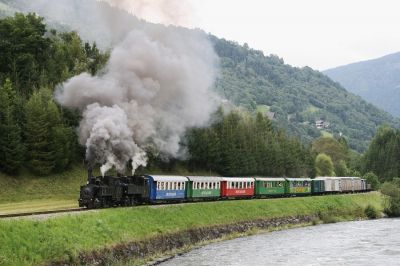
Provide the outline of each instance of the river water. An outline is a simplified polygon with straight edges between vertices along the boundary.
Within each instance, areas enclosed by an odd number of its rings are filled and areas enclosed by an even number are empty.
[[[274,232],[245,237],[208,245],[172,259],[160,265],[166,266],[179,265],[191,266],[212,265],[314,265],[388,265],[400,265],[400,219],[382,219],[376,220],[362,221],[320,225]]]

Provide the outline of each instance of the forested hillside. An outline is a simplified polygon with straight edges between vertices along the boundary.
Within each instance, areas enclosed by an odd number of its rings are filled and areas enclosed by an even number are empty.
[[[76,131],[81,115],[79,111],[62,108],[53,99],[54,90],[60,83],[77,74],[85,72],[95,75],[104,66],[108,59],[108,54],[100,51],[95,44],[84,43],[76,32],[59,32],[46,27],[42,18],[32,14],[25,15],[18,12],[14,17],[0,18],[0,48],[2,52],[0,58],[0,171],[15,176],[23,169],[27,169],[33,174],[42,176],[64,171],[85,158],[85,152],[78,144]],[[190,169],[214,171],[226,175],[244,175],[248,174],[308,176],[314,173],[314,156],[310,148],[302,145],[297,139],[290,138],[278,129],[274,128],[269,120],[260,113],[255,120],[255,115],[243,110],[225,114],[222,107],[219,112],[214,114],[213,125],[208,128],[197,128],[189,131],[185,140],[188,153],[187,160],[178,162]],[[165,156],[151,146],[147,152],[150,157],[149,167],[170,170],[178,160],[165,160]]]
[[[348,90],[353,93],[359,95],[368,101],[397,117],[400,117],[400,53],[395,53],[377,59],[361,62],[351,64],[324,71],[324,73],[344,86]]]
[[[308,140],[319,137],[321,133],[315,126],[315,121],[321,119],[330,124],[325,130],[337,136],[341,133],[347,138],[350,147],[359,151],[365,150],[377,127],[384,123],[399,127],[399,122],[390,115],[352,94],[323,74],[308,67],[298,68],[285,64],[282,59],[274,55],[266,56],[260,51],[253,50],[246,45],[241,46],[233,42],[211,36],[217,52],[221,59],[221,71],[222,75],[217,84],[216,88],[219,93],[236,104],[252,110],[260,108],[274,112],[277,123],[291,134],[299,136],[303,139]]]
[[[224,98],[251,111],[259,110],[265,112],[273,112],[275,122],[280,127],[284,128],[289,134],[300,138],[306,143],[322,135],[345,136],[348,140],[349,146],[358,151],[364,151],[378,126],[385,123],[399,128],[400,123],[391,116],[347,91],[337,83],[333,81],[323,74],[308,67],[302,68],[296,68],[286,64],[282,59],[275,55],[265,56],[263,52],[254,50],[248,47],[209,35],[221,60],[221,75],[216,84],[216,91]],[[35,8],[38,13],[46,17],[51,26],[60,29],[67,28],[79,31],[83,38],[100,43],[100,47],[108,47],[128,30],[128,24],[134,27],[140,23],[145,23],[127,13],[110,7],[104,3],[91,0],[78,1],[62,0],[54,0],[66,8],[61,11],[56,8],[50,8],[42,4],[42,0],[37,1],[19,0],[0,0],[13,8],[25,11]],[[99,23],[99,16],[113,14],[120,19],[112,22],[118,26],[119,31],[110,36],[105,23]],[[325,124],[322,129],[317,129],[315,124],[316,120],[323,120]],[[79,1],[79,9],[75,8]]]

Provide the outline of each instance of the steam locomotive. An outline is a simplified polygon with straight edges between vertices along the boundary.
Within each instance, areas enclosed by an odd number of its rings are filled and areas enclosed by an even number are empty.
[[[216,177],[194,176],[158,176],[154,175],[136,176],[121,176],[117,177],[107,176],[93,177],[89,170],[87,184],[81,187],[80,191],[79,206],[91,209],[121,206],[131,206],[145,204],[183,202],[209,200],[232,199],[282,197],[303,196],[342,193],[366,192],[371,190],[371,186],[364,179],[356,177],[319,177],[314,179],[304,178],[262,177]]]

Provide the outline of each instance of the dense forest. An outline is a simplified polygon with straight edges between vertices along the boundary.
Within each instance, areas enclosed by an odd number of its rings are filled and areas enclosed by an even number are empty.
[[[84,71],[94,73],[106,63],[108,55],[99,51],[94,44],[83,43],[79,36],[75,32],[59,33],[53,30],[47,30],[42,18],[32,14],[25,15],[16,13],[15,17],[10,17],[0,20],[0,83],[0,170],[10,174],[17,174],[23,164],[35,174],[47,174],[57,171],[62,171],[70,165],[76,158],[78,149],[75,129],[79,120],[79,114],[59,107],[53,100],[53,91],[56,85],[68,78]]]
[[[187,148],[188,158],[182,162],[189,170],[201,169],[224,175],[302,176],[329,175],[358,175],[371,172],[372,178],[377,174],[381,181],[389,180],[399,175],[400,167],[394,162],[399,161],[400,139],[398,131],[387,127],[380,129],[364,156],[351,149],[353,139],[347,136],[321,137],[319,132],[309,127],[314,137],[307,145],[296,136],[300,136],[280,123],[281,111],[288,115],[301,105],[302,88],[299,84],[298,98],[288,95],[290,90],[296,91],[295,83],[288,91],[284,89],[286,81],[279,81],[282,77],[274,75],[281,67],[282,74],[292,81],[301,73],[309,73],[303,78],[309,82],[317,76],[334,88],[335,84],[323,75],[308,69],[296,69],[286,65],[279,58],[272,56],[266,57],[258,52],[227,41],[214,39],[217,51],[221,57],[223,74],[218,81],[217,90],[223,91],[224,95],[240,107],[220,108],[214,115],[212,124],[206,128],[194,128],[188,131],[182,144]],[[21,169],[26,169],[38,175],[61,172],[77,162],[82,162],[84,158],[84,148],[78,145],[76,131],[80,118],[79,112],[61,108],[53,99],[53,92],[57,85],[69,78],[82,72],[96,74],[107,62],[109,55],[97,48],[96,44],[84,42],[76,32],[58,32],[47,27],[42,18],[36,15],[16,13],[14,17],[0,18],[0,107],[0,171],[12,175],[18,175]],[[176,160],[166,161],[159,157],[157,151],[150,152],[150,166],[170,167]],[[260,109],[259,104],[263,104],[278,114],[276,120],[272,122],[265,114],[265,109]],[[258,78],[266,76],[275,82],[268,84]],[[286,97],[285,104],[279,110],[276,104]],[[287,126],[292,125],[293,119],[282,118]],[[297,130],[308,129],[303,121],[304,127],[293,127]],[[274,89],[278,94],[271,95],[268,88]],[[371,125],[380,121],[376,115]],[[254,71],[265,71],[262,76]],[[259,94],[256,98],[252,93],[258,92]],[[284,72],[291,68],[291,74]],[[366,104],[360,100],[358,104]]]

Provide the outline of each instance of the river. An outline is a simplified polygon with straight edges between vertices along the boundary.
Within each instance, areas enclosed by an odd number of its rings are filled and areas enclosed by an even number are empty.
[[[383,265],[400,265],[400,219],[382,219],[319,225],[261,234],[236,239],[208,245],[172,259],[160,265],[166,266],[179,265],[191,266],[212,265],[286,265]]]

